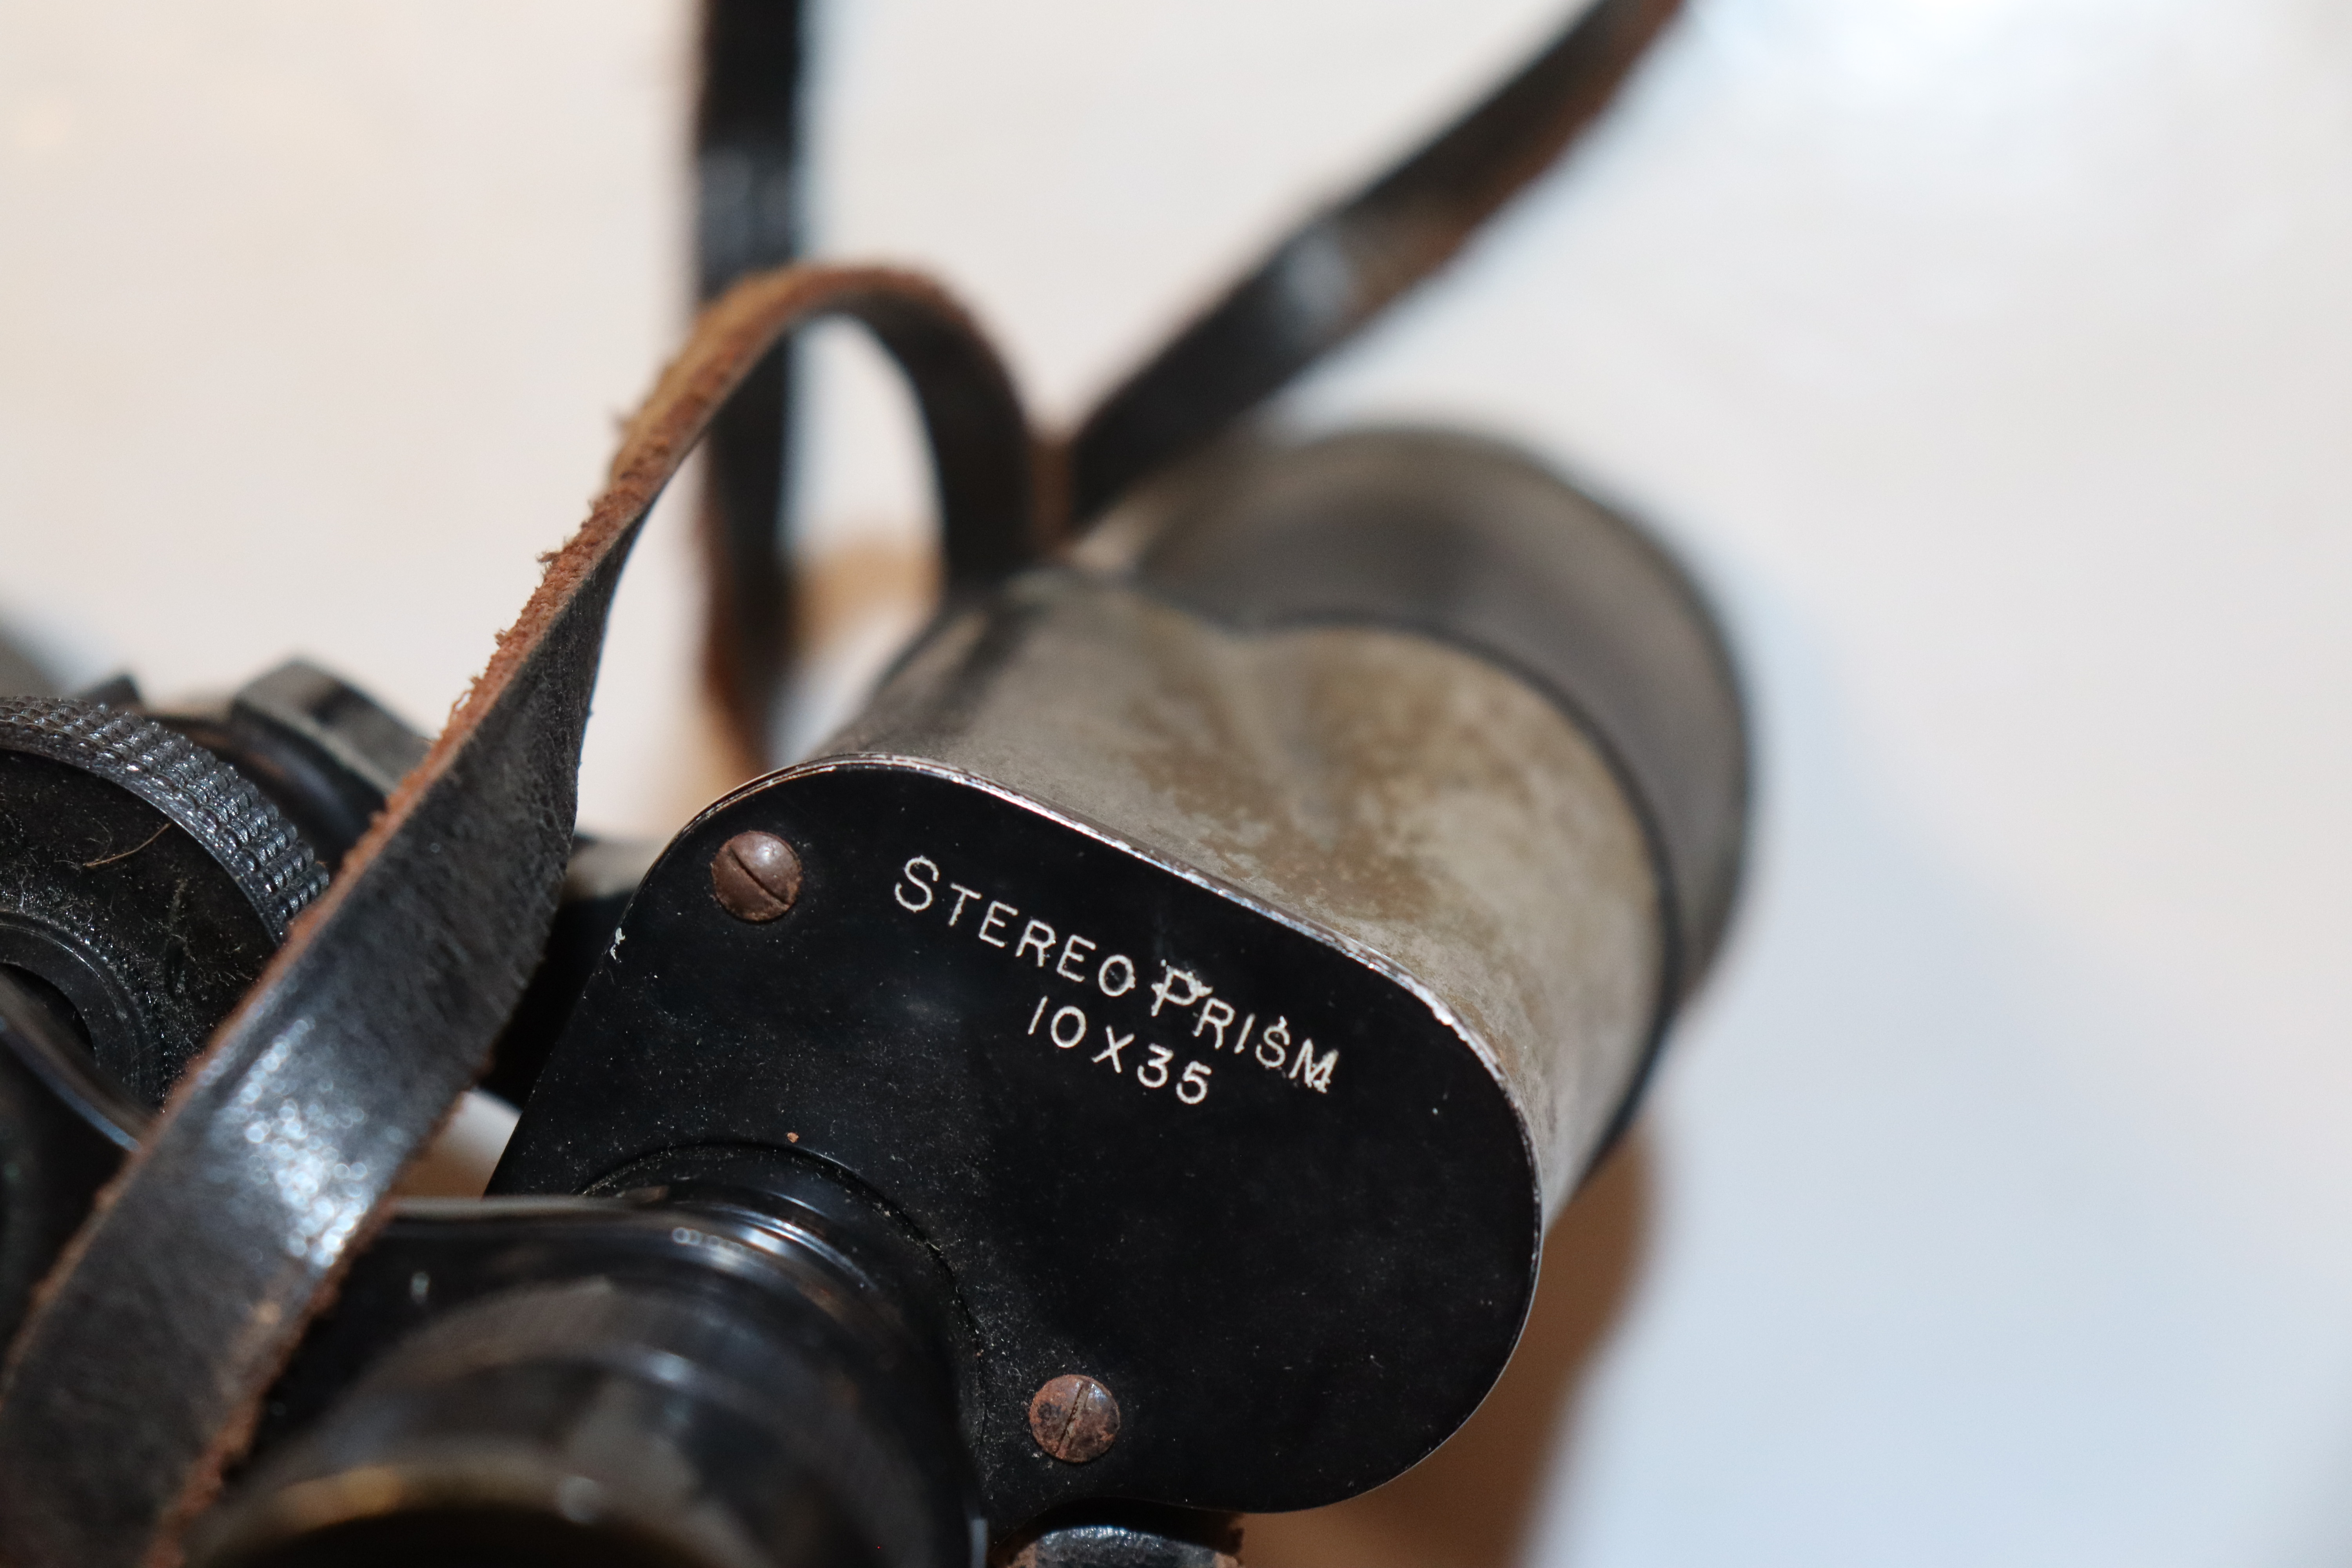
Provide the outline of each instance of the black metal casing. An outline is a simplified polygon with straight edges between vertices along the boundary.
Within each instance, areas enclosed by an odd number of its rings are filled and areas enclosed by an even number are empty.
[[[945,1264],[973,1329],[978,1378],[961,1415],[991,1517],[1001,1528],[1058,1504],[1107,1496],[1238,1511],[1309,1507],[1377,1485],[1421,1458],[1474,1410],[1509,1355],[1531,1294],[1544,1225],[1616,1126],[1687,973],[1676,955],[1714,947],[1738,859],[1745,760],[1727,661],[1696,597],[1656,548],[1548,476],[1528,520],[1531,465],[1478,442],[1405,433],[1255,458],[1208,484],[1215,518],[1257,504],[1255,536],[1281,574],[1238,612],[1215,605],[1202,559],[1247,582],[1247,549],[1202,541],[1199,510],[1159,501],[1140,510],[1121,566],[1116,518],[1087,569],[1038,572],[939,626],[830,754],[751,784],[697,818],[649,872],[530,1102],[494,1191],[616,1192],[682,1148],[771,1150],[839,1173],[899,1212]],[[1387,533],[1479,564],[1450,600],[1424,570],[1333,596],[1291,521],[1397,496],[1396,468],[1436,473]],[[1101,1378],[1124,1412],[1118,1443],[1083,1467],[1046,1458],[1021,1419],[1032,1391],[1070,1371]],[[780,835],[798,849],[805,879],[791,912],[768,924],[736,920],[713,898],[712,857],[747,828]],[[1573,622],[1545,641],[1541,590],[1596,570],[1607,610],[1551,599]],[[1503,490],[1521,514],[1510,528],[1475,525]]]
[[[1490,1073],[1449,1039],[1412,992],[1276,916],[965,777],[908,766],[821,763],[754,785],[698,819],[650,873],[538,1091],[497,1184],[503,1191],[614,1190],[638,1184],[630,1165],[684,1144],[780,1147],[842,1169],[905,1212],[947,1262],[982,1338],[982,1399],[966,1423],[995,1518],[1015,1521],[1078,1492],[1228,1508],[1291,1508],[1359,1489],[1401,1469],[1475,1407],[1517,1333],[1540,1218],[1523,1135]],[[805,886],[795,910],[769,925],[735,921],[713,901],[707,868],[719,845],[751,826],[802,845]],[[1036,1386],[1069,1370],[1100,1376],[1122,1401],[1122,1440],[1083,1470],[1046,1458],[1018,1417]],[[1170,969],[1209,982],[1238,1009],[1221,1051],[1192,1009],[1151,1008]]]

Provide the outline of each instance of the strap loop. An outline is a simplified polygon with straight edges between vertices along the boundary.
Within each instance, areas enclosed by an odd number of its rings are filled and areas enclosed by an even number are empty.
[[[262,979],[182,1080],[164,1112],[53,1273],[0,1378],[0,1561],[15,1568],[138,1568],[177,1562],[177,1539],[248,1437],[260,1398],[384,1211],[393,1184],[476,1076],[532,968],[552,918],[573,824],[580,749],[611,598],[629,548],[655,500],[751,368],[788,331],[817,315],[847,314],[871,329],[911,380],[932,445],[950,584],[970,586],[1014,570],[1039,553],[1028,428],[1009,377],[970,319],[936,287],[913,275],[875,268],[799,268],[748,278],[712,305],[629,426],[601,494],[427,756],[404,783],[323,897],[299,919]]]

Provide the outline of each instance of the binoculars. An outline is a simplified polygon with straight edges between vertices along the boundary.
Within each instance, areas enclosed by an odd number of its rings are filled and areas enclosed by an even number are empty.
[[[268,1392],[242,1457],[185,1539],[203,1568],[410,1563],[712,1568],[1125,1563],[1197,1568],[1233,1557],[1232,1516],[1338,1501],[1402,1474],[1464,1422],[1503,1372],[1529,1307],[1546,1226],[1627,1120],[1669,1020],[1717,948],[1739,876],[1748,764],[1740,697],[1719,628],[1685,575],[1653,539],[1514,449],[1441,430],[1395,429],[1220,447],[1134,491],[1076,546],[945,605],[851,723],[813,755],[715,801],[655,856],[578,839],[553,935],[484,1079],[520,1114],[485,1198],[407,1200],[368,1238]],[[341,679],[295,663],[204,710],[151,710],[125,682],[77,698],[0,700],[0,1328],[13,1331],[109,1178],[418,759],[426,742]],[[296,1117],[257,1109],[242,1134],[293,1172],[326,1102]]]

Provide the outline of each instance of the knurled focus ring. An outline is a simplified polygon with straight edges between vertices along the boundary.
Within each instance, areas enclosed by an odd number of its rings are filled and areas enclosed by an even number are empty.
[[[137,711],[73,699],[0,698],[0,750],[47,757],[116,784],[158,810],[197,842],[231,876],[275,939],[281,942],[293,917],[328,885],[328,874],[296,831],[254,785],[218,757]]]

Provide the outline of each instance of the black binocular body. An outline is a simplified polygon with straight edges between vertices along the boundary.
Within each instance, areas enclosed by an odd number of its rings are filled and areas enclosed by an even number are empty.
[[[814,754],[712,804],[651,859],[583,841],[555,938],[485,1080],[521,1114],[484,1200],[410,1200],[363,1250],[270,1394],[247,1459],[189,1541],[205,1565],[447,1562],[941,1568],[1024,1550],[1031,1563],[1213,1561],[1226,1516],[1334,1502],[1401,1474],[1463,1423],[1501,1374],[1528,1310],[1547,1225],[1628,1118],[1665,1026],[1718,946],[1741,864],[1748,752],[1731,661],[1703,600],[1656,542],[1521,455],[1449,433],[1382,431],[1222,449],[1138,491],[1071,552],[946,605],[853,722]],[[295,665],[206,713],[146,712],[131,691],[0,703],[1,1056],[0,1322],[12,1325],[102,1182],[424,745],[350,687]]]

